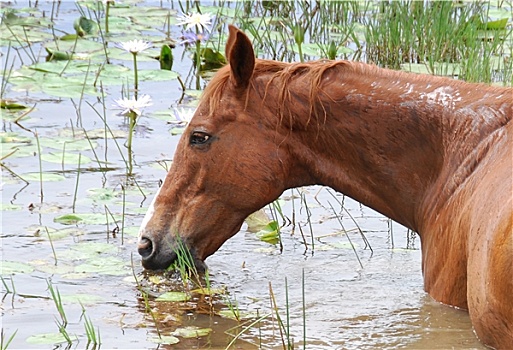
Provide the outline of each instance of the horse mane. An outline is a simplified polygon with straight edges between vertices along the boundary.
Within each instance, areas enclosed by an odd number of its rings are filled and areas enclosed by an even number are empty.
[[[250,83],[250,87],[246,93],[246,104],[249,96],[249,89],[253,88],[261,96],[262,100],[266,99],[271,84],[275,81],[278,91],[277,102],[280,124],[287,120],[290,129],[294,125],[309,126],[312,116],[318,125],[326,120],[327,113],[324,109],[321,98],[330,98],[328,94],[324,93],[321,85],[326,72],[336,67],[339,74],[368,77],[375,81],[379,78],[391,87],[399,80],[403,80],[413,83],[424,83],[429,85],[433,88],[444,87],[462,87],[467,83],[463,81],[439,76],[415,74],[408,72],[383,69],[376,66],[359,62],[339,60],[335,61],[324,59],[302,63],[289,63],[270,60],[256,59],[254,71]],[[216,110],[228,85],[230,78],[229,64],[217,72],[204,90],[203,99],[209,101],[210,112]],[[299,92],[295,91],[293,97],[290,87],[300,79],[303,79],[307,88]],[[496,87],[485,84],[480,84],[482,88],[492,92],[503,93],[504,87]],[[298,97],[301,102],[305,101],[309,113],[298,113]],[[270,76],[266,86],[259,86],[257,79],[262,76]],[[307,120],[301,120],[305,115],[309,116]]]
[[[265,75],[270,75],[271,77],[261,97],[264,101],[270,84],[275,81],[278,83],[279,96],[278,97],[279,115],[281,122],[286,115],[290,118],[290,126],[298,118],[288,106],[288,102],[292,100],[289,84],[296,78],[301,77],[311,81],[308,97],[308,103],[310,110],[309,116],[314,116],[318,119],[321,114],[325,120],[326,114],[324,110],[320,111],[316,110],[323,104],[317,104],[321,90],[321,82],[325,71],[335,66],[352,66],[351,62],[345,61],[333,61],[325,60],[311,61],[307,63],[289,63],[270,60],[257,59],[250,85],[254,89],[258,91],[255,82],[256,78]],[[229,66],[225,66],[219,70],[208,84],[203,93],[203,99],[209,101],[209,106],[211,111],[216,110],[228,85],[230,78],[230,73]],[[310,118],[306,122],[307,126],[310,122]]]

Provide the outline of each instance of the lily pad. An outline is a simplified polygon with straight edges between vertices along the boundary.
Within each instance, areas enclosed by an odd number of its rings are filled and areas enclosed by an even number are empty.
[[[30,344],[40,345],[44,345],[57,344],[67,342],[67,341],[64,336],[60,333],[43,333],[41,334],[37,334],[30,336],[26,339],[26,342]]]
[[[16,205],[8,203],[2,203],[1,206],[1,210],[4,211],[14,211],[21,210],[24,208],[20,205]]]
[[[65,214],[54,218],[54,222],[59,223],[66,225],[73,225],[83,220],[79,215],[71,214]]]
[[[201,337],[209,335],[212,331],[212,329],[210,328],[201,328],[193,326],[189,326],[187,327],[179,328],[175,330],[172,334],[172,335],[185,338],[194,338]]]
[[[97,147],[97,142],[93,141],[89,141],[84,139],[62,138],[48,138],[40,138],[39,141],[41,146],[60,150],[66,149],[64,150],[69,151],[84,151],[89,150],[93,147]],[[78,158],[77,161],[78,164]]]
[[[42,181],[45,182],[49,182],[64,181],[65,177],[59,174],[44,172],[42,174]],[[20,176],[27,181],[32,181],[36,182],[40,181],[40,173],[27,173]]]
[[[80,159],[80,164],[83,165],[87,164],[91,162],[90,158],[84,155],[79,156],[79,154],[66,152],[64,153],[54,153],[42,154],[40,158],[44,161],[54,163],[72,165],[77,165]]]
[[[101,297],[101,296],[89,294],[85,294],[77,293],[78,294],[68,295],[61,295],[61,297],[62,301],[66,302],[75,303],[80,303],[86,305],[96,304],[103,301],[105,299]]]
[[[183,302],[189,300],[190,298],[187,294],[183,292],[179,292],[171,291],[172,292],[167,292],[161,295],[155,299],[155,301],[162,302]]]
[[[257,232],[264,229],[268,224],[272,221],[263,209],[261,209],[247,217],[245,221],[247,225],[247,231],[256,233]]]
[[[92,188],[94,189],[89,189],[87,190],[88,196],[96,202],[102,203],[106,203],[110,202],[115,199],[116,193],[113,189],[105,188]]]
[[[2,261],[1,268],[1,275],[4,276],[18,273],[25,274],[30,273],[34,271],[33,267],[25,263],[10,261]]]
[[[146,339],[149,341],[153,343],[160,344],[166,344],[170,345],[179,343],[180,341],[179,339],[173,336],[163,336],[159,337],[153,337]]]
[[[268,243],[273,244],[277,244],[279,241],[279,229],[278,222],[274,221],[270,221],[263,229],[256,233],[256,236],[261,240]]]
[[[107,275],[120,276],[128,274],[129,271],[124,267],[124,261],[119,258],[115,257],[99,257],[94,258],[83,264],[76,266],[75,272],[82,273],[95,273]]]
[[[115,253],[119,250],[118,249],[115,245],[107,243],[99,242],[84,242],[77,244],[73,245],[72,249],[76,251],[79,251],[88,253],[93,255],[97,254],[106,253]]]

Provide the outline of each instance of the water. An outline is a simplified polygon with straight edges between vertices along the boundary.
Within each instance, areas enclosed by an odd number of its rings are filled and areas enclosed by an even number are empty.
[[[48,282],[57,288],[62,297],[68,321],[67,330],[73,340],[72,348],[88,348],[84,326],[84,313],[99,332],[103,349],[155,349],[158,345],[151,341],[159,335],[169,335],[178,328],[193,326],[213,329],[209,336],[189,339],[181,338],[178,344],[160,348],[186,349],[195,348],[225,348],[240,331],[256,318],[241,322],[214,314],[206,302],[195,300],[185,303],[159,303],[150,298],[149,304],[156,321],[147,310],[133,276],[145,280],[136,249],[137,229],[173,155],[179,136],[172,136],[167,121],[152,116],[151,112],[168,109],[180,99],[181,93],[177,81],[157,83],[141,82],[140,90],[151,95],[154,104],[139,122],[134,140],[136,182],[126,181],[124,163],[114,140],[97,139],[96,155],[109,162],[110,171],[99,172],[94,153],[88,149],[79,152],[94,160],[80,167],[80,176],[77,164],[42,162],[43,172],[64,176],[61,182],[43,182],[43,200],[38,178],[26,184],[2,168],[2,308],[2,328],[7,338],[16,332],[9,349],[67,348],[65,343],[32,343],[31,336],[58,333],[59,314],[48,290]],[[474,335],[467,312],[436,303],[423,290],[418,239],[408,239],[404,228],[388,220],[371,210],[347,198],[343,202],[371,244],[373,251],[366,249],[354,222],[342,213],[343,224],[356,247],[357,259],[328,204],[333,199],[326,189],[312,187],[304,189],[312,214],[314,249],[306,214],[295,198],[296,226],[288,225],[282,229],[283,251],[259,240],[244,228],[207,261],[213,288],[226,288],[227,294],[214,297],[213,310],[226,309],[230,303],[242,312],[270,316],[243,331],[235,345],[241,349],[282,348],[282,338],[271,303],[271,289],[276,301],[280,316],[288,328],[296,348],[302,348],[304,337],[308,349],[449,349],[483,349]],[[101,111],[101,102],[95,97],[87,97],[79,104],[77,99],[58,99],[39,93],[9,91],[7,96],[27,105],[37,102],[37,107],[21,125],[43,138],[60,139],[65,132],[77,135],[81,127],[89,131],[104,128],[104,124],[87,102]],[[7,158],[4,162],[11,171],[21,176],[39,172],[39,159],[34,135],[5,118],[2,131],[28,138],[28,143],[18,145],[20,152],[27,150],[27,156]],[[109,87],[106,101],[108,125],[114,130],[127,131],[126,121],[111,108],[114,99],[120,97],[122,86]],[[73,202],[76,214],[91,213],[107,218],[108,226],[104,223],[65,225],[53,221],[59,216],[73,213]],[[64,2],[55,24],[69,29],[77,13],[73,4]],[[91,189],[106,188],[114,191],[114,198],[91,198]],[[190,61],[177,59],[174,69],[186,76],[190,68]],[[32,270],[6,272],[6,266],[14,261]],[[284,214],[291,218],[293,210],[291,200],[284,200]],[[42,153],[62,154],[62,150],[43,146]],[[117,224],[124,227],[124,233],[114,230],[115,224],[109,212],[117,216]],[[157,69],[158,62],[141,62],[142,68]],[[125,155],[124,139],[120,137],[117,141]],[[299,225],[310,247],[306,251]],[[49,14],[51,3],[40,4]],[[96,250],[89,251],[87,243],[95,243]],[[3,143],[3,151],[13,144]],[[121,64],[130,67],[129,59]],[[124,223],[119,218],[125,211]],[[175,57],[182,56],[178,48]],[[53,238],[49,241],[47,229]]]

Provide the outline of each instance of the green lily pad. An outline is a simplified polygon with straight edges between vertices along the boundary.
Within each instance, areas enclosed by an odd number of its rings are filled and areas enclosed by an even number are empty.
[[[273,244],[277,244],[279,241],[279,229],[278,222],[274,221],[270,221],[263,229],[256,233],[256,236],[261,240],[268,243]]]
[[[46,147],[61,150],[65,149],[67,151],[83,151],[90,150],[92,145],[93,149],[99,145],[96,141],[89,141],[84,139],[62,138],[48,138],[44,137],[39,139],[40,144],[42,147]],[[77,161],[78,164],[78,158]]]
[[[80,17],[74,22],[73,26],[76,31],[77,35],[81,37],[88,35],[95,35],[98,31],[98,26],[97,22],[89,19],[85,17]]]
[[[83,219],[81,216],[73,214],[65,214],[54,218],[54,222],[59,223],[66,225],[73,225],[83,220]]]
[[[94,273],[106,275],[120,276],[129,274],[129,270],[125,268],[124,262],[122,259],[115,257],[105,257],[99,256],[94,258],[83,264],[81,264],[75,267],[75,272],[80,273]]]
[[[58,274],[60,275],[73,272],[75,267],[69,264],[63,263],[60,260],[56,266],[53,260],[50,264],[50,262],[46,260],[38,260],[36,261],[31,261],[31,263],[35,268],[37,270],[51,275]],[[58,254],[58,259],[60,258]]]
[[[90,158],[84,155],[79,156],[79,154],[66,152],[67,153],[50,153],[41,155],[41,159],[44,161],[54,163],[72,165],[77,165],[80,159],[80,164],[83,165],[87,164],[91,162]]]
[[[46,345],[63,343],[67,342],[67,341],[64,336],[60,333],[43,333],[41,334],[37,334],[30,336],[26,339],[26,342],[30,344],[41,345]]]
[[[42,174],[42,181],[45,182],[49,182],[64,181],[65,177],[59,174],[44,172]],[[31,182],[31,181],[35,182],[39,182],[40,180],[40,173],[27,173],[20,176],[27,181]]]
[[[171,291],[172,292],[167,292],[161,295],[155,299],[155,301],[162,302],[183,302],[189,300],[190,298],[187,294],[183,292],[179,292]]]
[[[45,48],[48,54],[47,57],[47,61],[60,60],[71,60],[73,57],[72,53],[55,50],[49,48]]]
[[[163,336],[159,337],[151,337],[147,339],[149,341],[153,343],[160,344],[166,344],[170,345],[179,343],[180,341],[179,339],[173,336]]]
[[[480,22],[479,27],[480,29],[493,30],[502,30],[506,28],[509,19],[506,17],[507,18],[502,18],[498,20],[490,21],[489,21],[485,24]]]
[[[226,289],[220,288],[200,288],[192,290],[191,289],[191,293],[205,295],[221,295],[226,294]]]
[[[194,338],[201,337],[209,335],[212,331],[212,329],[210,328],[201,328],[194,326],[189,326],[187,327],[179,328],[175,330],[172,334],[172,335],[185,338]]]
[[[113,189],[105,188],[96,188],[92,189],[87,189],[88,196],[96,202],[102,203],[106,203],[110,202],[116,198],[116,193]]]
[[[21,210],[24,208],[20,205],[16,205],[8,203],[2,203],[1,206],[1,210],[4,211],[14,211]]]
[[[107,243],[99,242],[81,242],[83,243],[76,244],[72,246],[72,250],[84,252],[90,254],[92,256],[103,253],[115,253],[119,250],[115,245]]]
[[[241,320],[250,319],[258,316],[257,315],[256,312],[246,312],[238,310],[224,309],[217,312],[218,316],[235,320]]]
[[[1,99],[0,100],[0,108],[4,109],[13,110],[24,109],[29,108],[26,106],[12,101]]]
[[[12,132],[0,132],[0,143],[31,143],[34,139],[34,137],[29,137],[18,134],[20,133]]]
[[[140,80],[153,81],[166,81],[175,80],[179,75],[179,74],[173,71],[155,69],[153,70],[139,70],[138,72],[138,76]]]
[[[1,264],[1,275],[4,276],[18,273],[25,274],[30,273],[34,271],[33,267],[25,263],[10,261],[2,261]]]
[[[85,294],[77,293],[78,294],[68,295],[61,295],[61,297],[62,301],[67,302],[88,305],[96,304],[101,302],[105,299],[101,297],[101,296],[89,294]]]

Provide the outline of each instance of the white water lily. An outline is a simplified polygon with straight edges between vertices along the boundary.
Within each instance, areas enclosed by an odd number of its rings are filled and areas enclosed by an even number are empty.
[[[152,42],[145,41],[141,40],[129,40],[131,41],[116,43],[115,46],[133,54],[136,54],[141,52],[151,47],[152,46]]]
[[[113,106],[119,108],[124,110],[118,114],[127,116],[133,112],[138,118],[142,113],[142,109],[152,105],[151,101],[151,97],[148,95],[144,95],[137,99],[133,99],[135,98],[129,99],[124,98],[115,100],[116,105]]]
[[[201,32],[205,30],[210,31],[208,27],[211,23],[211,19],[212,15],[209,13],[202,14],[200,13],[196,13],[192,14],[185,14],[178,17],[179,23],[178,21],[177,25],[185,25],[187,30],[195,28],[197,32]]]
[[[195,112],[195,108],[174,108],[173,111],[174,111],[174,115],[176,120],[171,121],[168,123],[182,126],[186,126],[191,120]]]

